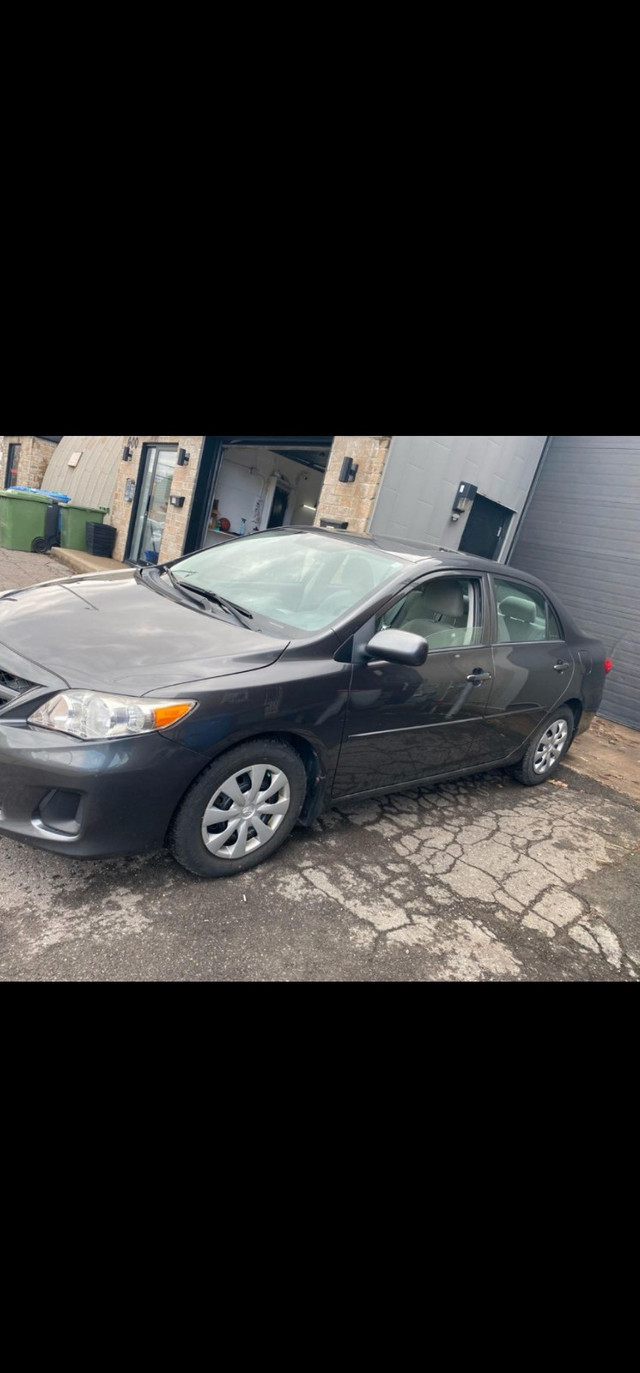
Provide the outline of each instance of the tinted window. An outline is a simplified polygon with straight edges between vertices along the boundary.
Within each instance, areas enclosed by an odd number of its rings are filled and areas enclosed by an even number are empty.
[[[498,616],[498,641],[502,643],[517,642],[539,642],[562,638],[561,631],[556,617],[543,594],[521,584],[495,579],[495,586]]]
[[[548,613],[548,638],[551,640],[559,640],[564,638],[563,633],[558,620],[550,604],[547,601]]]
[[[255,537],[244,537],[196,554],[178,563],[172,571],[181,582],[219,594],[251,611],[283,626],[310,632],[328,626],[363,601],[401,569],[403,562],[379,550],[339,541],[322,534],[285,534],[276,531]]]
[[[483,643],[483,619],[481,583],[475,579],[452,577],[431,579],[407,594],[379,619],[377,629],[394,628],[417,634],[428,640],[431,651],[461,648]]]

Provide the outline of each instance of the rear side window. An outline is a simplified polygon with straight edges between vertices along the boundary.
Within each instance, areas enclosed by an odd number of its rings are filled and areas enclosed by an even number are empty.
[[[562,632],[556,615],[546,598],[542,593],[518,583],[513,583],[495,578],[495,588],[498,617],[498,642],[504,643],[539,642],[558,640],[562,638]]]

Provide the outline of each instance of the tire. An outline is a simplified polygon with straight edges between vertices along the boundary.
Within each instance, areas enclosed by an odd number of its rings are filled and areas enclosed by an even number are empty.
[[[32,540],[31,552],[37,554],[44,554],[48,552],[49,548],[48,540],[43,537],[39,537]]]
[[[516,780],[525,786],[537,786],[547,781],[554,775],[563,759],[566,755],[573,739],[576,722],[572,711],[567,707],[561,707],[554,711],[545,725],[537,731],[523,759],[513,769],[513,774]]]
[[[260,738],[237,747],[218,759],[195,782],[180,805],[168,836],[168,845],[175,860],[189,872],[202,877],[230,877],[250,870],[273,856],[288,838],[300,815],[307,791],[307,777],[303,761],[291,746],[279,741]]]

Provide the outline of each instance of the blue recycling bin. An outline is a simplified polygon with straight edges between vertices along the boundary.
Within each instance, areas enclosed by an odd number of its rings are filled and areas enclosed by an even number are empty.
[[[8,489],[14,491],[36,495],[44,496],[62,503],[70,503],[71,497],[60,493],[54,492],[44,489],[32,488],[17,486]]]

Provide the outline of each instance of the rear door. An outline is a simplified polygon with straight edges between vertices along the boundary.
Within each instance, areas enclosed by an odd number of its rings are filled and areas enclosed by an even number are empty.
[[[424,667],[416,668],[382,662],[355,663],[345,734],[333,791],[335,797],[400,786],[459,770],[486,756],[491,744],[483,725],[493,679],[489,582],[482,575],[466,577],[450,573],[428,577],[387,605],[364,629],[363,644],[379,630],[392,627],[421,635],[431,647]]]
[[[515,576],[492,577],[494,597],[493,616],[493,684],[486,715],[486,726],[490,755],[496,761],[506,759],[522,745],[555,706],[568,699],[577,672],[574,654],[565,641],[563,627],[558,613],[543,593]]]

